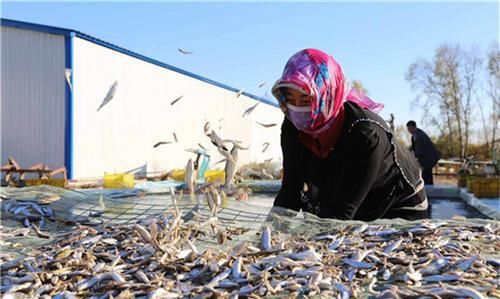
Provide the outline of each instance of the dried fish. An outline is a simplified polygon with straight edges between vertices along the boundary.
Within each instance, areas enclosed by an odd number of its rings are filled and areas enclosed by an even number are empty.
[[[166,290],[162,288],[158,288],[153,291],[150,292],[147,296],[148,299],[175,299],[180,297],[180,295],[179,294],[167,291]]]
[[[353,231],[354,234],[361,234],[368,228],[368,224],[364,223],[366,224],[363,224],[359,227],[355,228]]]
[[[427,220],[419,225],[381,225],[374,223],[354,226],[338,225],[325,227],[326,231],[311,230],[311,237],[305,231],[292,235],[263,225],[259,240],[252,239],[232,245],[235,237],[247,233],[249,229],[234,227],[232,222],[217,213],[222,204],[219,188],[208,184],[199,190],[206,193],[212,213],[208,214],[205,209],[194,212],[194,221],[184,222],[176,193],[172,192],[172,208],[168,213],[130,225],[108,225],[94,229],[82,225],[50,244],[37,247],[34,256],[14,259],[7,255],[0,255],[2,276],[0,289],[4,297],[17,296],[48,298],[52,295],[57,298],[80,296],[94,298],[126,298],[245,297],[254,298],[287,292],[291,296],[354,298],[373,296],[381,298],[417,298],[431,295],[449,298],[475,298],[498,297],[498,263],[496,253],[500,248],[499,227],[495,222],[488,227],[472,224],[441,223]],[[193,244],[201,239],[211,242],[215,237],[223,241],[224,250],[205,246],[199,249]],[[15,207],[21,215],[29,205]],[[464,231],[471,231],[475,238],[465,237]],[[262,250],[254,246],[258,241]]]
[[[210,132],[210,122],[207,121],[204,125],[204,131],[205,135],[208,135]]]
[[[262,149],[262,153],[264,153],[268,149],[270,144],[269,142],[265,142],[264,144],[263,142]]]
[[[383,251],[385,254],[389,254],[390,253],[398,248],[399,248],[403,241],[403,239],[399,239],[389,244]]]
[[[466,259],[465,259],[459,262],[456,266],[456,267],[465,272],[469,270],[474,262],[480,258],[477,255],[470,258]]]
[[[232,159],[228,159],[226,160],[225,169],[224,168],[225,174],[224,187],[229,188],[231,185],[235,175],[236,174],[238,157],[238,146],[234,145],[230,153],[230,155]]]
[[[80,291],[88,289],[95,285],[95,284],[99,282],[99,279],[96,277],[90,277],[92,278],[84,279],[77,283],[77,289]]]
[[[419,272],[414,270],[414,269],[411,262],[408,267],[408,271],[404,276],[404,281],[408,283],[411,282],[418,282],[422,280],[422,274]]]
[[[436,275],[432,276],[427,276],[423,278],[426,282],[434,282],[451,281],[455,281],[460,280],[460,277],[457,275]]]
[[[181,53],[185,55],[190,55],[195,53],[192,51],[187,50],[180,48],[176,49]]]
[[[265,128],[268,128],[273,127],[277,125],[277,123],[271,123],[267,124],[259,122],[257,122],[258,124]]]
[[[98,112],[106,105],[112,100],[115,95],[117,86],[118,85],[118,81],[115,81],[111,86],[108,92],[100,105],[97,109],[97,113]]]
[[[346,259],[342,259],[342,261],[352,267],[360,269],[368,269],[373,267],[374,265],[370,263],[364,262],[360,262],[352,259],[344,258]]]
[[[261,243],[262,249],[266,251],[270,251],[272,249],[271,244],[271,233],[270,228],[266,226],[266,227],[263,228],[261,236]]]
[[[317,253],[314,249],[310,248],[309,249],[299,252],[290,254],[289,257],[293,259],[293,260],[306,261],[321,262],[321,254]]]
[[[240,257],[233,262],[232,268],[232,272],[231,273],[233,277],[237,279],[242,277],[243,273],[242,275],[241,269],[242,263],[242,258]]]
[[[342,235],[341,236],[335,239],[328,247],[329,250],[334,251],[341,246],[346,236]]]
[[[245,110],[242,116],[243,118],[251,114],[260,103],[261,102],[257,102],[256,104],[250,107]]]
[[[167,141],[159,141],[161,142],[157,142],[154,146],[153,144],[153,148],[156,148],[161,145],[171,144],[173,142]]]
[[[230,275],[232,271],[231,269],[227,269],[218,275],[213,278],[207,285],[209,287],[217,287],[220,281],[224,280],[225,279]]]
[[[194,167],[192,159],[190,158],[187,163],[186,165],[185,176],[185,182],[190,194],[193,195],[194,193],[194,185],[195,181],[194,172]]]

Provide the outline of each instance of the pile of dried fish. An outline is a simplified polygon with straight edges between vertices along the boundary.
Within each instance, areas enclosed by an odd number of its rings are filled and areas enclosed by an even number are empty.
[[[371,296],[382,298],[455,297],[472,298],[499,297],[499,261],[492,258],[500,249],[499,227],[497,223],[482,225],[469,223],[427,222],[396,229],[387,225],[343,225],[313,236],[290,235],[274,231],[268,226],[264,226],[261,232],[243,230],[224,226],[213,212],[207,219],[200,216],[191,223],[183,223],[181,214],[177,208],[169,215],[165,214],[158,218],[131,225],[104,226],[98,229],[82,226],[57,240],[53,245],[38,248],[35,256],[4,261],[0,266],[2,273],[0,289],[2,293],[33,298],[74,298],[78,296],[88,298],[142,298],[224,297],[229,298],[277,295],[296,296],[314,296],[346,298]],[[206,245],[206,240],[215,239],[220,243],[232,238],[236,239],[239,234],[251,235],[255,242],[235,242],[224,251]]]
[[[38,226],[42,229],[45,225],[45,219],[54,217],[54,211],[48,206],[44,206],[51,202],[50,198],[42,200],[38,200],[29,198],[22,198],[24,199],[10,200],[6,201],[6,203],[2,204],[4,212],[12,214],[16,219],[22,222],[26,227],[30,227],[33,222],[38,222]]]

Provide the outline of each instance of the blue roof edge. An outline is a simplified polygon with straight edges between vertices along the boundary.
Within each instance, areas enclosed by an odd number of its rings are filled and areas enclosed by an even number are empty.
[[[35,31],[43,32],[47,33],[63,35],[68,35],[72,32],[74,32],[74,30],[57,27],[50,26],[32,23],[21,21],[2,18],[0,18],[0,25],[4,26],[17,28],[22,29],[27,29]]]
[[[224,89],[237,93],[240,90],[222,83],[210,79],[176,67],[143,55],[129,50],[81,32],[75,30],[57,27],[38,24],[2,18],[0,18],[0,24],[3,26],[12,27],[22,29],[27,29],[35,31],[68,36],[72,33],[76,36],[86,40],[133,57],[159,66],[184,75]],[[279,107],[277,102],[254,95],[244,91],[242,94],[248,97],[275,107]]]

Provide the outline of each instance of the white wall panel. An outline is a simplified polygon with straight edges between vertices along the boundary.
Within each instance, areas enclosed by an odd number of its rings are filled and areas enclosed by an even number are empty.
[[[1,40],[1,77],[0,81],[1,97],[1,163],[5,165],[8,156],[12,156],[23,166],[29,166],[40,161],[52,167],[59,167],[64,166],[64,135],[65,113],[65,81],[64,77],[65,59],[64,36],[1,26],[0,30]]]

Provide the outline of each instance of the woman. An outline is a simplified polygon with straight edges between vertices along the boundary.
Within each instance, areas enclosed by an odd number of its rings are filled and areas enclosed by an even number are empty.
[[[376,114],[383,108],[382,104],[377,104],[357,90],[348,88],[348,84],[340,66],[330,55],[315,49],[305,49],[292,56],[287,63],[282,76],[272,88],[273,95],[277,98],[285,115],[281,130],[281,140],[284,174],[281,188],[274,202],[274,206],[312,213],[322,218],[351,219],[368,221],[380,218],[392,218],[419,219],[427,217],[428,204],[417,162],[406,149],[396,144],[393,134],[383,119]]]

